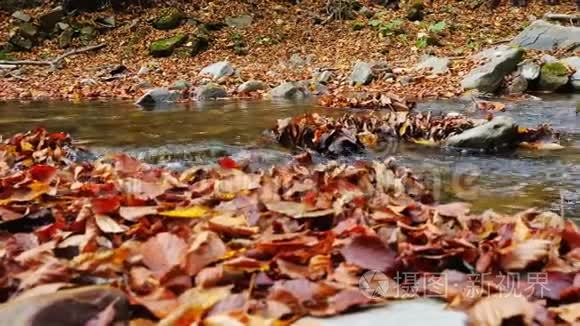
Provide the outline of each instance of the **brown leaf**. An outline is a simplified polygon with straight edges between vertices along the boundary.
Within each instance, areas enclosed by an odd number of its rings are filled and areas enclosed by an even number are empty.
[[[396,262],[396,252],[385,246],[378,236],[361,235],[356,237],[340,251],[347,263],[355,265],[365,269],[376,271],[385,272],[392,270],[395,266]]]
[[[312,211],[310,206],[303,203],[299,203],[286,201],[279,201],[275,202],[269,202],[265,203],[268,210],[290,216],[294,218],[311,218],[325,216],[329,215],[334,214],[334,209],[328,209],[322,210]]]
[[[145,264],[158,278],[162,278],[174,268],[180,265],[183,261],[187,252],[187,245],[185,241],[172,233],[166,232],[158,234],[142,244],[140,250]]]
[[[229,236],[238,237],[250,236],[257,233],[260,229],[257,227],[250,227],[247,220],[245,216],[241,215],[236,216],[232,216],[228,214],[224,214],[217,216],[208,221],[208,226],[211,230],[221,234],[224,234]]]
[[[564,305],[557,307],[549,308],[549,311],[556,313],[559,318],[564,321],[572,325],[577,325],[580,321],[580,302]]]

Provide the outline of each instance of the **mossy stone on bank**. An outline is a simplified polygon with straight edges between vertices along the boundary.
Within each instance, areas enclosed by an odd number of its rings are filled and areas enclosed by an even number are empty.
[[[170,38],[154,41],[150,46],[149,52],[151,56],[158,57],[163,57],[170,56],[176,48],[187,41],[187,35],[177,35]]]
[[[153,22],[153,26],[157,29],[164,30],[170,30],[178,27],[181,23],[185,16],[179,9],[175,8],[166,8],[161,11],[160,16]]]
[[[554,91],[567,84],[570,72],[566,66],[560,61],[554,61],[556,62],[545,63],[541,68],[539,85],[540,89],[550,91]]]

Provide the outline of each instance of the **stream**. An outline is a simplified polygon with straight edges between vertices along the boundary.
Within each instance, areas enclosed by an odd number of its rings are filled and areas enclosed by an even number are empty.
[[[309,112],[320,112],[335,115],[343,113],[315,107],[312,103],[227,101],[193,105],[178,105],[168,108],[145,111],[129,103],[118,102],[66,103],[0,103],[0,135],[6,137],[15,133],[39,127],[70,133],[77,142],[100,155],[122,151],[151,163],[179,170],[195,164],[212,164],[220,157],[231,156],[237,160],[246,160],[255,168],[290,162],[293,153],[275,144],[263,131],[275,126],[278,119]],[[475,211],[490,209],[500,212],[512,213],[531,207],[552,210],[580,223],[580,118],[575,107],[580,95],[558,95],[539,101],[507,102],[507,110],[497,115],[510,115],[522,126],[532,127],[545,122],[561,133],[561,142],[565,149],[555,151],[533,151],[519,149],[511,152],[490,154],[429,147],[414,144],[390,143],[356,157],[344,158],[342,160],[383,159],[392,156],[424,178],[438,200],[445,201],[461,200],[472,203]],[[466,325],[466,316],[462,313],[445,310],[441,302],[431,299],[394,302],[382,308],[324,319],[305,318],[296,325],[346,326],[375,324],[438,325]],[[460,112],[475,118],[483,118],[486,113],[474,111],[471,102],[449,101],[419,103],[417,110],[438,113]]]
[[[308,102],[226,101],[202,104],[182,105],[147,111],[125,102],[56,103],[52,102],[0,103],[0,135],[4,136],[41,126],[53,131],[68,131],[79,143],[97,153],[123,151],[149,162],[181,170],[191,165],[214,163],[217,158],[228,155],[237,160],[248,160],[252,166],[261,167],[289,162],[292,152],[278,146],[264,135],[264,130],[274,127],[277,119],[308,112],[321,112],[337,115],[341,112],[319,108]],[[580,115],[576,114],[575,107],[580,95],[558,95],[545,98],[541,101],[508,102],[506,111],[497,114],[511,116],[522,126],[532,127],[545,122],[561,133],[561,142],[565,149],[555,151],[533,151],[520,149],[513,152],[492,154],[427,147],[421,145],[397,143],[389,144],[359,156],[345,159],[383,159],[392,155],[400,162],[425,178],[437,199],[444,201],[458,200],[470,202],[478,213],[489,208],[500,212],[511,213],[531,207],[551,210],[559,213],[564,210],[564,216],[580,221]],[[451,101],[437,101],[418,104],[417,110],[438,113],[460,112],[481,119],[486,113],[473,111],[471,102]]]

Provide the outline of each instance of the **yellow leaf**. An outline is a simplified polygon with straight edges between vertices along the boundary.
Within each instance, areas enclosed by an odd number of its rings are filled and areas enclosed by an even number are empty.
[[[407,130],[410,125],[408,121],[405,121],[401,127],[399,129],[399,136],[404,136]]]
[[[427,146],[437,146],[437,143],[432,140],[428,139],[413,139],[412,141],[417,144]]]
[[[206,215],[210,212],[209,208],[202,206],[192,206],[192,207],[173,210],[159,213],[159,215],[170,217],[185,218],[198,218],[202,217]]]

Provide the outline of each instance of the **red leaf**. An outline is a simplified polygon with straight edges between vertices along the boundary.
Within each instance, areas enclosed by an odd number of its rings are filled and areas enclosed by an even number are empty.
[[[93,213],[99,215],[106,214],[110,214],[115,212],[119,209],[120,205],[120,200],[116,197],[102,197],[100,198],[95,198],[91,200],[92,209]]]
[[[44,183],[50,183],[55,176],[56,176],[57,170],[55,167],[44,165],[35,165],[28,170],[28,172],[32,179]]]
[[[227,169],[234,169],[239,168],[239,167],[236,161],[229,157],[225,157],[218,159],[218,163],[222,168]]]

